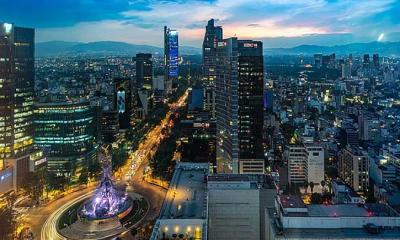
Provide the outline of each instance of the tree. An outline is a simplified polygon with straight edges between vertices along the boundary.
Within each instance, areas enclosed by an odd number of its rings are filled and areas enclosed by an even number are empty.
[[[39,201],[42,196],[45,184],[45,175],[44,171],[39,171],[37,172],[28,172],[26,176],[25,177],[25,182],[24,180],[21,186],[21,188],[37,203],[39,203]]]
[[[304,181],[305,194],[307,194],[309,185],[308,181]]]
[[[325,191],[325,187],[326,183],[323,179],[321,182],[321,185],[323,189],[323,191]]]
[[[314,184],[315,183],[311,182],[309,184],[311,192],[312,194],[314,189]]]
[[[321,204],[322,200],[322,198],[321,194],[317,193],[313,193],[311,196],[311,203],[314,204]]]
[[[9,203],[0,208],[0,239],[14,239],[15,230],[16,226],[16,223],[14,211],[12,207],[12,203],[14,202],[14,198],[12,195],[8,195],[6,200]]]

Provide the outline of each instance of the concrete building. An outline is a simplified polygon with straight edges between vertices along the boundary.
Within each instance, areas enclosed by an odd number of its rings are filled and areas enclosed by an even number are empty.
[[[267,207],[272,207],[274,203],[275,191],[271,185],[271,180],[265,175],[224,174],[223,174],[209,176],[207,185],[208,191],[208,236],[210,240],[237,240],[241,239],[254,240],[264,239],[264,209]]]
[[[167,239],[188,239],[207,240],[207,201],[206,180],[209,170],[209,163],[187,163],[181,162],[176,165],[174,174],[172,179],[160,213],[152,232],[150,240]]]
[[[335,204],[348,204],[346,203],[354,204],[363,203],[365,202],[363,198],[341,180],[337,179],[332,181],[332,202]]]
[[[400,235],[400,216],[396,211],[387,205],[383,204],[348,204],[326,205],[309,205],[305,206],[302,201],[298,196],[290,195],[280,195],[276,197],[275,208],[266,210],[266,239],[275,240],[285,240],[338,239],[397,239]]]
[[[358,118],[359,132],[359,136],[360,140],[366,141],[371,140],[378,140],[380,137],[379,121],[378,117],[373,114],[369,112],[363,111],[362,110],[359,114]]]
[[[322,180],[324,180],[324,148],[320,145],[316,143],[304,143],[300,145],[289,145],[285,152],[285,157],[287,158],[288,166],[288,180],[290,184],[303,184],[306,180],[308,183],[312,182],[316,185],[319,185]]]
[[[338,167],[339,177],[342,179],[351,187],[357,192],[364,192],[368,191],[369,183],[369,161],[367,153],[361,149],[355,146],[348,145],[346,148],[341,150],[338,154]]]

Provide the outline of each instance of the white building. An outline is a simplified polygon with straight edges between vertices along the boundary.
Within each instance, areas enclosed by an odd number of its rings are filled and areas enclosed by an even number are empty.
[[[299,145],[289,145],[286,151],[286,156],[288,163],[288,179],[289,183],[302,184],[306,181],[308,182],[312,182],[316,185],[320,184],[321,181],[324,180],[324,149],[321,145],[314,143],[307,143]]]
[[[383,204],[348,204],[326,205],[309,205],[305,206],[302,201],[298,196],[290,195],[281,195],[276,197],[275,208],[266,210],[265,238],[272,240],[289,240],[334,239],[397,239],[400,235],[400,215],[393,209],[387,205]]]

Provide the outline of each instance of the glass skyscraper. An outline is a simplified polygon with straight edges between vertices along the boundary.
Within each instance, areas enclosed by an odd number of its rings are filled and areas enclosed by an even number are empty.
[[[32,123],[33,107],[34,85],[34,29],[18,27],[8,23],[0,23],[0,170],[10,167],[13,167],[13,182],[14,188],[18,189],[23,180],[24,175],[29,171],[29,156],[31,153],[33,145],[33,128]]]
[[[74,176],[84,165],[89,163],[95,159],[94,136],[93,130],[94,118],[94,114],[88,101],[78,101],[76,102],[53,102],[39,103],[35,105],[35,118],[34,122],[35,126],[35,147],[43,150],[47,158],[48,164],[48,170],[59,174],[63,174],[67,176]]]
[[[152,88],[153,74],[152,54],[140,53],[138,53],[134,59],[136,63],[136,85],[139,90],[143,88],[145,88],[149,90]]]
[[[263,159],[262,138],[263,114],[263,62],[262,43],[258,41],[244,40],[239,40],[236,38],[230,38],[217,43],[216,56],[216,109],[217,137],[217,168],[218,172],[228,172],[239,173],[239,162],[248,160]]]
[[[178,48],[179,48],[178,41],[178,34],[177,30],[175,30],[171,29],[166,26],[164,26],[164,67],[165,71],[164,75],[165,79],[166,87],[165,91],[168,93],[171,91],[172,87],[172,82],[173,80],[178,78],[179,70],[178,61],[179,63]]]
[[[203,42],[202,52],[203,62],[203,85],[205,90],[205,96],[204,109],[210,111],[215,118],[215,91],[216,69],[216,48],[218,42],[222,41],[223,37],[223,31],[221,26],[214,26],[214,19],[210,19],[206,27],[206,30]]]

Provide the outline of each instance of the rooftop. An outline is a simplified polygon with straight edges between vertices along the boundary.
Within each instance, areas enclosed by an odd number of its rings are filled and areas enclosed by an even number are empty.
[[[205,176],[208,172],[208,164],[200,163],[179,163],[176,167],[174,175],[171,181],[169,189],[165,198],[163,206],[160,215],[160,219],[202,219],[206,218],[206,191]]]

